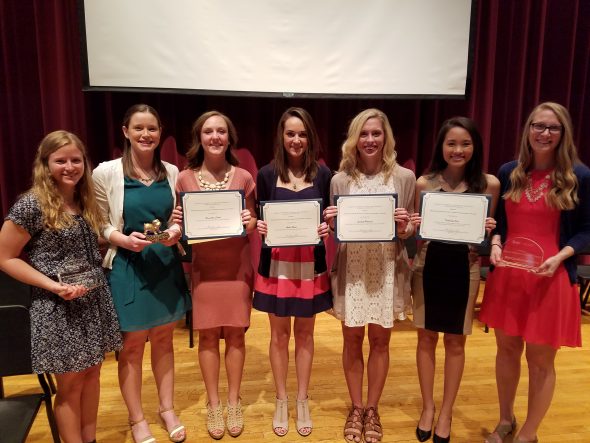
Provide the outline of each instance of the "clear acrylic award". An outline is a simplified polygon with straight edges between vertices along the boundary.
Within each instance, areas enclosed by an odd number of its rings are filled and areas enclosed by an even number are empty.
[[[516,237],[504,243],[502,250],[502,256],[501,261],[497,266],[512,267],[535,272],[544,260],[544,254],[543,250],[539,244],[533,240],[523,237]]]

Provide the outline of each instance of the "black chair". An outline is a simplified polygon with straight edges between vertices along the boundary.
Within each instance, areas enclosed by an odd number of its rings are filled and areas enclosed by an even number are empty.
[[[585,310],[587,302],[590,296],[590,264],[584,263],[582,259],[582,263],[577,265],[577,278],[579,285],[579,290],[581,309]],[[584,258],[586,256],[590,256],[590,247],[587,247],[579,253],[578,258],[579,260]]]
[[[491,243],[489,237],[482,244],[477,246],[477,251],[480,261],[480,281],[486,281],[489,271],[490,263],[489,259],[491,250]],[[489,332],[489,328],[486,323],[484,326],[484,332],[487,333]]]
[[[183,240],[180,242],[186,254],[181,257],[182,264],[185,271],[185,277],[187,281],[189,296],[191,292],[191,282],[190,265],[192,262],[192,246],[185,241]],[[194,347],[193,315],[192,309],[196,307],[193,306],[191,310],[186,312],[185,323],[189,331],[189,349]]]
[[[30,308],[32,299],[30,286],[11,277],[0,270],[0,306],[15,305],[21,305]],[[49,385],[52,394],[55,394],[57,391],[51,374],[47,373],[45,376]],[[0,379],[0,399],[3,395],[3,386],[1,376]]]
[[[2,396],[0,400],[0,443],[24,443],[42,403],[44,402],[54,443],[61,443],[52,407],[52,394],[44,374],[39,374],[38,379],[43,392],[8,397]],[[32,374],[30,319],[27,307],[20,305],[0,306],[0,377]]]
[[[31,287],[28,285],[19,281],[0,271],[0,286],[1,290],[0,295],[0,305],[6,306],[9,305],[20,305],[29,308],[31,305]]]

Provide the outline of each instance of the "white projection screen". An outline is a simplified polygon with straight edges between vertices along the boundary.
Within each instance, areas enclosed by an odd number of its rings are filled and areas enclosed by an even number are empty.
[[[82,31],[82,48],[87,90],[143,90],[202,94],[303,97],[404,97],[411,98],[465,97],[469,77],[470,41],[474,0],[79,0]]]

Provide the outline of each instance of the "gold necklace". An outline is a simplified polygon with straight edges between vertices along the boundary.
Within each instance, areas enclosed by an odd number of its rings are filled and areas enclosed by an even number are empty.
[[[527,185],[524,192],[526,197],[529,202],[533,203],[537,201],[545,194],[545,190],[549,187],[549,183],[550,175],[548,174],[543,177],[543,181],[535,188],[533,185],[532,177],[531,173],[527,173]]]
[[[213,183],[206,181],[202,176],[202,167],[198,173],[198,179],[200,186],[206,190],[210,190],[215,191],[221,190],[225,188],[229,180],[230,171],[232,170],[230,165],[230,170],[226,172],[223,180]],[[210,173],[212,177],[214,175]]]
[[[143,169],[137,165],[133,165],[136,173],[137,179],[141,182],[145,184],[149,184],[150,182],[154,181],[155,174],[154,174],[153,170],[150,170],[150,174]]]
[[[305,177],[303,174],[301,177],[297,177],[291,170],[288,170],[289,181],[289,185],[290,183],[292,188],[295,192],[298,188],[298,183],[300,186],[305,183]]]

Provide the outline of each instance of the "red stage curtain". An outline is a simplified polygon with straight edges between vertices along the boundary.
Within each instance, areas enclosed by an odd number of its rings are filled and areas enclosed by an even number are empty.
[[[77,6],[76,0],[51,1],[41,0],[0,0],[0,138],[1,142],[0,183],[0,206],[4,215],[17,196],[30,185],[31,165],[37,145],[45,133],[60,128],[74,131],[86,142],[95,163],[111,158],[116,149],[121,147],[121,120],[125,109],[133,103],[146,102],[154,106],[161,114],[165,128],[164,138],[174,137],[178,151],[182,154],[190,142],[190,127],[195,118],[206,110],[217,109],[228,114],[237,126],[241,146],[249,147],[260,167],[270,160],[276,123],[281,113],[289,106],[296,105],[306,107],[315,119],[323,145],[322,156],[330,167],[337,168],[348,122],[359,111],[370,106],[379,107],[388,114],[396,137],[399,163],[414,159],[417,175],[427,167],[436,133],[443,120],[454,115],[468,115],[478,122],[486,147],[486,166],[493,174],[501,164],[513,158],[524,120],[534,105],[541,101],[551,100],[559,102],[569,108],[574,121],[575,139],[583,161],[590,162],[590,99],[590,3],[586,0],[479,0],[475,25],[474,53],[470,92],[466,100],[423,100],[299,99],[206,96],[136,93],[82,92],[82,83]]]

